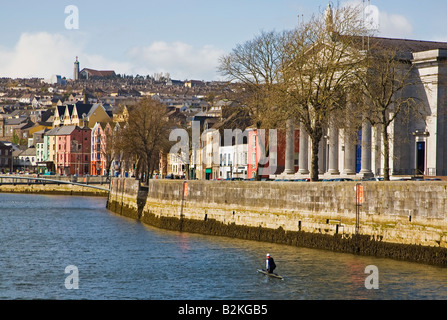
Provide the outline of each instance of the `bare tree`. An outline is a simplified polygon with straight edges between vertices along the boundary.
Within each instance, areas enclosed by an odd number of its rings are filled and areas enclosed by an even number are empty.
[[[417,80],[411,60],[411,56],[399,51],[398,48],[380,46],[380,43],[376,43],[372,49],[368,50],[365,68],[358,75],[358,80],[362,86],[363,97],[366,107],[364,111],[364,118],[371,123],[372,126],[377,126],[380,128],[383,147],[384,180],[390,180],[390,141],[389,128],[398,118],[402,121],[409,121],[410,115],[422,115],[422,105],[417,97],[415,87]]]
[[[129,110],[129,117],[125,126],[121,129],[119,141],[119,147],[123,153],[129,156],[133,156],[136,162],[135,166],[138,173],[140,173],[145,176],[144,181],[147,181],[153,174],[159,162],[160,151],[166,151],[169,145],[168,139],[171,126],[167,114],[167,109],[165,105],[150,98],[144,98]]]
[[[290,32],[284,63],[281,70],[282,80],[278,88],[282,93],[282,98],[289,117],[302,124],[312,143],[311,170],[311,181],[318,181],[318,155],[320,142],[330,122],[338,118],[344,120],[339,115],[344,113],[350,104],[350,100],[358,93],[355,86],[356,79],[355,75],[362,66],[363,54],[356,44],[356,37],[366,33],[359,8],[349,7],[338,8],[334,10],[330,7],[325,13],[319,16],[314,16],[310,21],[299,26]]]
[[[261,148],[265,151],[265,157],[269,156],[269,141],[265,141],[259,134],[261,129],[270,129],[277,128],[284,124],[286,118],[281,118],[280,111],[285,109],[280,108],[281,101],[278,99],[276,87],[281,78],[280,72],[280,68],[283,62],[285,52],[284,48],[287,32],[279,32],[272,31],[268,32],[262,32],[253,39],[245,42],[236,46],[231,53],[221,58],[219,68],[220,73],[228,78],[235,83],[237,89],[235,101],[247,108],[258,135],[257,140],[260,144]],[[256,175],[256,179],[261,179],[260,171],[267,164],[260,160],[257,167],[258,174]]]
[[[271,126],[272,117],[268,117],[270,110],[277,104],[274,87],[281,80],[280,69],[283,62],[285,33],[280,33],[273,31],[268,32],[262,32],[253,39],[237,45],[230,54],[221,57],[218,71],[230,80],[239,85],[238,97],[240,103],[246,106],[249,110],[256,128]]]

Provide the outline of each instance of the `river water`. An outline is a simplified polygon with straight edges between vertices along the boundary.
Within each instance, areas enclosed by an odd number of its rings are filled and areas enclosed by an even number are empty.
[[[65,300],[69,299],[110,300],[124,299],[179,300],[355,300],[361,299],[378,300],[447,299],[447,269],[438,267],[399,261],[265,243],[160,230],[117,215],[105,209],[106,199],[101,198],[13,194],[0,194],[0,299],[50,299]],[[264,258],[267,251],[273,256],[277,265],[276,272],[284,276],[284,280],[274,279],[257,273],[256,269],[264,267]]]

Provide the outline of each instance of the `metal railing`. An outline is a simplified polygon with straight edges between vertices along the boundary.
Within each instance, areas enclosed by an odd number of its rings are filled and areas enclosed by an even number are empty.
[[[110,177],[94,177],[58,176],[51,176],[51,178],[43,177],[35,175],[26,176],[12,175],[0,175],[0,185],[25,185],[40,184],[38,185],[55,184],[59,185],[62,184],[68,184],[97,189],[105,191],[110,191]],[[103,185],[107,185],[107,188],[103,186]]]

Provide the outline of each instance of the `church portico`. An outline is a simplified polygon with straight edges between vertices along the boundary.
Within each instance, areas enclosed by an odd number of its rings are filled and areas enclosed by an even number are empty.
[[[447,43],[396,39],[376,38],[384,46],[396,46],[407,52],[408,64],[414,66],[412,79],[413,83],[405,90],[404,95],[413,98],[420,105],[417,112],[413,114],[406,114],[396,118],[387,129],[390,152],[389,157],[389,171],[392,178],[417,176],[447,176]],[[356,134],[347,134],[343,128],[338,128],[334,125],[329,124],[320,143],[319,158],[319,180],[341,178],[359,179],[383,176],[385,171],[384,150],[384,144],[381,124],[373,125],[364,118]],[[296,179],[310,178],[312,143],[302,124],[294,126],[299,129],[299,144],[298,165],[293,173],[290,169],[272,178],[295,180]],[[293,156],[290,152],[285,156],[291,161]]]
[[[320,143],[319,154],[319,180],[325,180],[343,178],[347,178],[355,180],[377,177],[382,177],[384,173],[383,146],[380,127],[374,127],[365,121],[356,135],[348,134],[342,129],[338,129],[334,127],[329,128]],[[399,175],[412,176],[416,173],[420,175],[435,175],[436,170],[430,168],[427,156],[427,140],[430,135],[427,131],[421,132],[417,131],[406,138],[407,143],[391,141],[390,146],[391,153],[390,160],[390,173],[395,176]],[[291,173],[286,171],[278,175],[271,176],[272,179],[278,179],[297,180],[310,177],[310,169],[312,149],[312,143],[306,133],[300,131],[300,137],[298,170]],[[394,144],[400,146],[395,148]]]

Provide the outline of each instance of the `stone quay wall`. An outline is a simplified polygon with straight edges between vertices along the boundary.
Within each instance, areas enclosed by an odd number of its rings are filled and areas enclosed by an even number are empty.
[[[151,180],[148,187],[142,187],[137,180],[117,178],[112,180],[108,208],[117,213],[140,220],[145,223],[164,229],[279,243],[321,249],[405,260],[447,266],[447,183],[431,181],[362,182],[364,201],[361,206],[357,206],[356,182],[270,182]]]
[[[62,183],[72,181],[73,183],[73,178],[65,177],[48,177],[51,179],[56,179],[62,182],[61,183],[53,182],[48,182],[44,184],[40,183],[35,184],[33,180],[27,180],[15,178],[12,176],[0,176],[0,193],[26,193],[62,195],[89,196],[108,197],[108,192],[103,190]],[[86,179],[90,179],[91,184],[95,186],[107,188],[109,187],[109,183],[107,183],[105,179],[95,179],[91,178],[83,178],[76,179],[76,182],[86,183]]]

